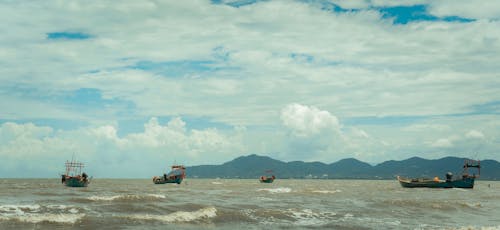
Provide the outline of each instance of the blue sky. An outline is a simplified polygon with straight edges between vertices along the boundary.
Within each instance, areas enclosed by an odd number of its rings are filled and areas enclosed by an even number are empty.
[[[499,117],[500,87],[500,4],[494,1],[401,1],[371,0],[224,1],[199,0],[182,2],[127,1],[117,4],[108,3],[90,4],[86,1],[0,2],[0,33],[0,139],[0,177],[52,177],[62,170],[63,162],[75,153],[96,177],[148,177],[162,172],[170,163],[179,162],[190,165],[223,163],[241,155],[260,154],[286,161],[298,160],[331,162],[352,157],[371,163],[409,158],[415,156],[431,159],[452,156],[500,160],[500,121]]]

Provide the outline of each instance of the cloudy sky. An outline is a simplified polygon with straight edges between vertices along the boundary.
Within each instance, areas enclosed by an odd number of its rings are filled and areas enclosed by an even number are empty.
[[[163,172],[172,163],[190,165],[223,163],[236,157],[255,153],[286,161],[294,160],[331,162],[352,157],[374,164],[389,160],[400,160],[415,156],[431,159],[452,156],[500,160],[500,2],[491,0],[395,1],[383,0],[238,1],[1,1],[0,6],[0,172],[0,177],[54,177],[64,170],[64,161],[73,156],[89,165],[86,170],[95,177],[149,177]]]

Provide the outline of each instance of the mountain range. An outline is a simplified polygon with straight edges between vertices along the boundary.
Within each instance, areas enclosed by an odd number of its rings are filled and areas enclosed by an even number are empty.
[[[307,178],[330,179],[394,179],[397,175],[409,177],[425,177],[432,178],[436,176],[444,178],[446,172],[451,172],[456,175],[460,175],[462,171],[465,158],[451,157],[447,157],[439,159],[431,160],[415,157],[399,161],[390,160],[376,165],[371,165],[353,158],[344,159],[330,164],[326,164],[321,162],[309,162],[297,161],[285,162],[268,157],[253,154],[246,156],[242,156],[220,165],[203,165],[187,167],[186,171],[189,177],[196,178],[258,178],[263,175],[270,174],[269,169],[278,178]],[[481,160],[481,174],[479,179],[484,180],[500,180],[500,162],[493,160]],[[478,172],[474,169],[470,169],[470,174]]]

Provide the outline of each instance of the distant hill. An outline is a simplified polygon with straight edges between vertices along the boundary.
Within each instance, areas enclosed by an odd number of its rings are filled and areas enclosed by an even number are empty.
[[[266,170],[272,170],[274,175],[280,178],[307,178],[352,179],[394,179],[396,175],[412,177],[432,177],[436,176],[443,177],[447,172],[451,172],[457,175],[461,173],[462,168],[465,158],[449,157],[433,160],[429,160],[417,157],[415,157],[400,161],[386,161],[374,166],[353,158],[344,159],[331,164],[327,164],[320,162],[307,162],[299,161],[285,162],[273,159],[266,156],[252,155],[239,157],[233,160],[220,165],[203,165],[187,167],[187,171],[188,177],[201,178],[257,178],[265,174]],[[500,162],[493,160],[483,160],[481,163],[481,180],[500,180]]]

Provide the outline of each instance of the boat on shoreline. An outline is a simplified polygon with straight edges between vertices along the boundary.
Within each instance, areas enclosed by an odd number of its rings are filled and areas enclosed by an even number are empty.
[[[468,188],[472,189],[474,186],[475,179],[480,176],[480,161],[470,160],[465,160],[461,177],[457,178],[453,178],[453,174],[449,172],[446,175],[446,180],[441,180],[437,177],[432,179],[426,178],[404,178],[397,175],[397,179],[402,187],[409,188],[417,188],[421,187],[432,188]],[[478,171],[478,175],[470,175],[468,171],[470,168],[476,168]]]
[[[66,161],[65,165],[66,167],[66,172],[62,175],[61,176],[61,183],[68,187],[87,187],[91,180],[85,172],[82,172],[84,165],[83,163],[75,161],[72,158],[72,162]]]
[[[159,184],[174,183],[181,184],[181,183],[185,177],[185,166],[181,165],[175,165],[171,166],[171,171],[168,173],[163,174],[163,176],[154,176],[153,179],[154,184]]]

